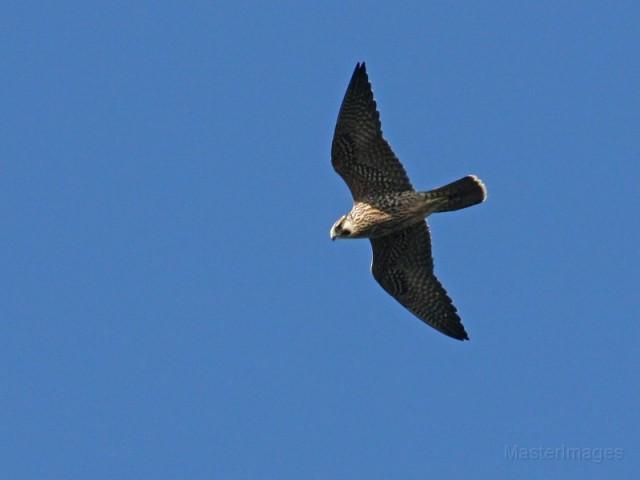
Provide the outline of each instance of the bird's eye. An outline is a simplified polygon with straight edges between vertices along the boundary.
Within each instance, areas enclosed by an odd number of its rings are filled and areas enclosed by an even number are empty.
[[[349,236],[351,233],[352,232],[348,229],[342,229],[341,234],[347,236]]]

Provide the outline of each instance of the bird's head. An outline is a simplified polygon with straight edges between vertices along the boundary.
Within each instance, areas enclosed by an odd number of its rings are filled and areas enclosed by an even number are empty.
[[[330,236],[331,240],[335,240],[337,238],[349,238],[352,236],[354,229],[352,223],[347,215],[343,215],[340,219],[335,222],[330,231]]]

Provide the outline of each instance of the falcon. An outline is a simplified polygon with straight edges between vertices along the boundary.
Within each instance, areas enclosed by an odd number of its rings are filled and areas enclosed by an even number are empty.
[[[430,235],[426,218],[433,213],[453,211],[476,205],[486,199],[486,189],[482,181],[474,175],[467,176],[442,187],[427,191],[415,191],[404,168],[383,136],[380,119],[364,63],[357,63],[341,105],[333,137],[331,154],[333,167],[346,183],[353,197],[352,209],[337,220],[330,230],[331,239],[345,239],[368,238],[372,244],[373,256],[371,270],[374,277],[384,290],[421,320],[448,336],[460,340],[468,340],[468,336],[452,301],[434,273]]]

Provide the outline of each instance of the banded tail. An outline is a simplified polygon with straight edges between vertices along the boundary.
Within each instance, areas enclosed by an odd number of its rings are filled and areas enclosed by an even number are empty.
[[[487,198],[487,191],[483,182],[477,177],[473,175],[469,175],[444,186],[424,193],[426,199],[434,200],[438,200],[438,204],[434,212],[444,212],[457,210],[472,206],[482,202]]]

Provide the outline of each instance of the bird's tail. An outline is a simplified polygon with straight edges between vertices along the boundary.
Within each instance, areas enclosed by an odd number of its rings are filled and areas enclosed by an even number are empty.
[[[438,204],[433,212],[444,212],[462,209],[483,202],[487,196],[487,191],[483,182],[474,175],[470,175],[439,188],[423,193],[426,199],[433,201]]]

